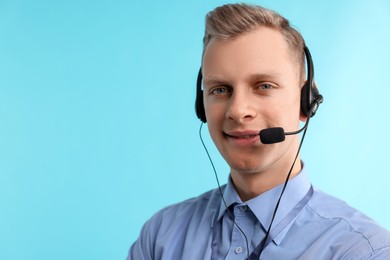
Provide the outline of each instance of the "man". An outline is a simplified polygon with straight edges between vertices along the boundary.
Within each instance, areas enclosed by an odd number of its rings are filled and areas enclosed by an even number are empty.
[[[298,135],[288,135],[284,141],[274,134],[274,127],[281,127],[291,132],[299,128],[300,121],[307,122],[314,113],[322,99],[313,85],[311,72],[305,73],[305,55],[310,68],[310,56],[301,35],[289,25],[288,21],[276,13],[258,6],[235,4],[218,7],[207,15],[202,64],[203,90],[198,89],[197,113],[199,118],[207,124],[212,139],[219,151],[230,167],[230,177],[227,185],[194,198],[166,208],[157,213],[144,225],[139,238],[130,249],[128,259],[351,259],[390,259],[390,233],[362,214],[339,200],[312,188],[299,157],[300,140]],[[259,131],[273,128],[269,133],[271,140],[260,141]],[[313,96],[307,99],[306,92]]]

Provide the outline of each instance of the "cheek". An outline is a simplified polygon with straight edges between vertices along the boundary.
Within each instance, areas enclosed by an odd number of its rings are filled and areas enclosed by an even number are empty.
[[[224,152],[224,146],[223,144],[225,139],[224,136],[223,131],[223,127],[225,123],[225,115],[223,110],[221,107],[212,105],[207,107],[206,111],[207,125],[210,136],[214,144],[220,152],[222,155]]]
[[[206,116],[208,128],[211,136],[214,139],[216,135],[220,133],[222,131],[221,128],[223,124],[223,120],[222,117],[213,111],[213,112],[206,113]]]
[[[266,107],[263,107],[262,113],[261,117],[268,122],[273,126],[279,126],[287,128],[293,128],[299,123],[300,119],[300,97],[298,97],[297,93],[287,93],[284,95],[279,97],[272,100],[272,102],[269,102]]]
[[[295,124],[293,125],[299,124],[301,115],[300,99],[300,95],[297,95],[297,93],[294,93],[294,98],[290,98],[283,103],[281,108],[283,116],[284,116],[285,120],[291,124]]]
[[[224,117],[224,111],[222,106],[221,105],[211,104],[205,102],[205,107],[204,105],[206,117],[208,123],[214,124],[219,121],[221,121]]]
[[[222,133],[221,124],[213,120],[209,120],[211,121],[207,121],[207,125],[210,137],[214,144],[221,154],[223,154],[223,143],[224,138]]]

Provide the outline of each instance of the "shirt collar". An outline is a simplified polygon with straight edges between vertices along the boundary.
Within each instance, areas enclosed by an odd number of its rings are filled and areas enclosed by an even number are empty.
[[[226,206],[228,207],[235,203],[247,205],[251,210],[259,221],[264,229],[267,230],[271,221],[274,210],[284,185],[283,183],[269,190],[250,200],[243,203],[234,187],[230,176],[223,194],[226,204],[221,202],[217,221],[223,216],[226,210]],[[289,181],[280,203],[272,228],[276,227],[301,200],[307,193],[311,186],[310,181],[303,167],[301,172],[290,180]],[[285,229],[280,232],[279,235],[274,238],[274,243],[279,244],[284,237],[291,225],[288,225]]]
[[[222,200],[220,205],[219,212],[217,220],[219,221],[225,213],[226,211],[231,205],[236,203],[241,204],[243,203],[235,189],[230,176],[229,175],[228,182],[225,189],[224,188],[223,197],[224,201]],[[225,204],[226,202],[226,206]]]

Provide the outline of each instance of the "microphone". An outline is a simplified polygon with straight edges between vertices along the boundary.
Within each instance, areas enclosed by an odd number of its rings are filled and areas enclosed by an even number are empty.
[[[259,134],[260,135],[260,139],[263,144],[272,144],[282,142],[285,140],[285,136],[288,135],[294,135],[299,133],[303,131],[307,126],[307,121],[305,125],[300,129],[298,131],[290,132],[285,132],[283,128],[281,127],[274,127],[261,130]]]
[[[272,144],[282,142],[285,140],[285,133],[283,128],[281,127],[272,127],[274,128],[269,128],[261,130],[259,134],[260,136],[260,141],[264,144]]]

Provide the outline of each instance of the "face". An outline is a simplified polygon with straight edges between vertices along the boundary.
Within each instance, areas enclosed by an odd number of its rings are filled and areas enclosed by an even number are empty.
[[[282,127],[287,131],[294,131],[298,129],[300,118],[300,90],[303,83],[300,79],[298,66],[293,60],[288,52],[287,43],[280,32],[266,27],[260,27],[254,31],[228,40],[216,39],[211,40],[204,53],[202,68],[204,90],[203,95],[207,121],[210,134],[219,151],[230,166],[232,174],[248,174],[287,168],[288,169],[291,165],[298,148],[298,136],[286,136],[286,140],[281,143],[267,145],[260,143],[259,130],[271,127]]]

